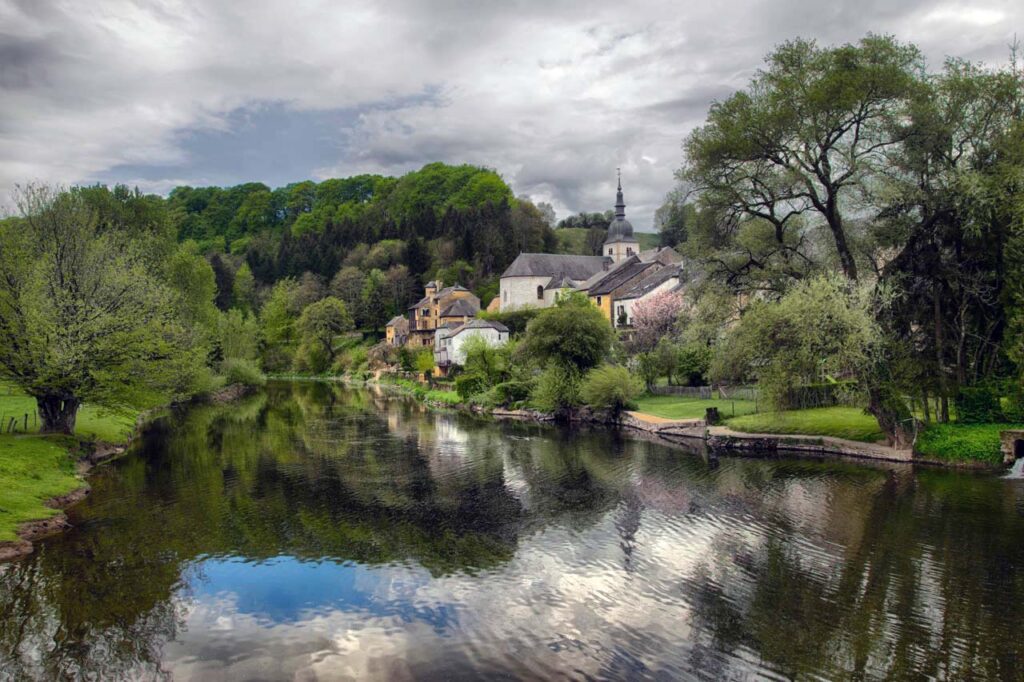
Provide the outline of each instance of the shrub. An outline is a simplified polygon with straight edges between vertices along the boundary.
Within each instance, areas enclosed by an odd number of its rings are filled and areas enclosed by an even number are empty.
[[[541,373],[530,395],[531,402],[537,409],[548,412],[554,412],[580,405],[580,398],[579,394],[581,379],[580,374],[573,369],[553,362]]]
[[[461,400],[459,394],[451,391],[433,390],[425,391],[424,399],[430,401],[453,406],[460,404]]]
[[[458,376],[455,381],[455,391],[461,398],[465,400],[476,394],[480,394],[487,390],[489,384],[485,376],[476,372],[467,372]]]
[[[491,390],[499,404],[510,406],[516,403],[521,403],[529,399],[530,392],[532,387],[529,382],[521,381],[508,381],[496,385]]]
[[[919,433],[914,449],[920,454],[937,459],[956,461],[979,461],[999,464],[1002,460],[1000,432],[1006,427],[1000,424],[930,424]]]
[[[608,410],[617,413],[633,405],[633,401],[643,392],[643,386],[642,381],[630,373],[625,367],[605,364],[593,369],[586,375],[580,390],[580,395],[584,403],[595,409]]]
[[[958,422],[968,424],[993,423],[1003,421],[1003,417],[998,393],[989,386],[980,387],[961,388],[955,399],[955,404]]]
[[[233,358],[223,361],[221,368],[223,373],[228,384],[239,384],[247,386],[260,386],[264,384],[266,380],[264,375],[254,361],[241,358]]]

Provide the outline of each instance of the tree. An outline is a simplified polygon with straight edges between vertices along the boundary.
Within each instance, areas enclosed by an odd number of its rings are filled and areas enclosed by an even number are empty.
[[[219,254],[215,253],[209,258],[209,262],[214,274],[216,286],[216,293],[215,302],[217,307],[221,310],[227,310],[231,304],[233,293],[233,281],[234,275],[229,266]]]
[[[655,211],[654,222],[660,236],[659,245],[674,248],[687,241],[688,237],[688,227],[695,219],[696,211],[693,205],[686,202],[686,195],[678,188],[669,193],[664,204]]]
[[[325,359],[311,367],[314,371],[324,371],[332,364],[336,356],[335,345],[335,337],[354,328],[352,317],[342,301],[333,297],[327,297],[309,305],[304,309],[297,323],[297,327],[302,344],[309,352],[308,357],[321,357]]]
[[[542,310],[528,325],[524,342],[525,352],[531,357],[579,372],[584,372],[600,363],[608,353],[613,339],[612,329],[600,311],[587,300],[585,296],[575,294],[564,297],[553,307]]]
[[[204,364],[191,347],[176,316],[173,290],[156,275],[144,256],[145,244],[118,228],[99,231],[97,215],[80,194],[41,186],[23,187],[16,198],[22,218],[0,224],[0,373],[36,399],[44,433],[73,433],[79,406],[84,402],[115,409],[157,404]]]
[[[217,344],[221,360],[233,360],[237,359],[254,361],[258,358],[261,335],[257,319],[254,315],[248,314],[236,308],[219,314],[218,325]]]
[[[414,361],[414,367],[417,372],[427,378],[429,378],[433,371],[435,366],[433,352],[429,349],[424,349],[416,354]]]
[[[233,285],[233,297],[235,305],[247,311],[253,311],[257,307],[255,279],[250,268],[248,263],[243,262],[235,274]]]
[[[364,327],[374,330],[380,329],[386,324],[389,312],[384,274],[379,270],[372,270],[367,277],[360,295],[360,321]]]
[[[687,163],[677,175],[693,187],[719,236],[710,243],[725,241],[738,257],[711,260],[734,278],[756,278],[766,263],[796,279],[804,277],[805,261],[814,257],[811,230],[821,225],[830,237],[831,251],[845,275],[854,281],[860,273],[855,250],[859,235],[849,215],[875,191],[888,164],[887,155],[909,135],[903,124],[912,98],[922,85],[923,61],[917,49],[885,37],[868,36],[858,44],[822,49],[813,42],[799,39],[785,43],[767,57],[767,67],[756,75],[748,88],[711,107],[706,124],[692,132],[685,143]],[[730,241],[749,223],[763,225],[763,239],[756,253]]]
[[[633,309],[633,331],[629,344],[635,352],[648,352],[654,349],[662,338],[675,336],[680,315],[683,309],[684,300],[681,294],[671,291],[658,293],[638,302]]]

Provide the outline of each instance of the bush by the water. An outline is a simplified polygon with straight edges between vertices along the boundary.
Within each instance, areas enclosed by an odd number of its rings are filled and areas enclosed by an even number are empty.
[[[531,392],[530,400],[534,407],[544,412],[553,412],[563,409],[574,407],[580,404],[580,392],[581,378],[578,372],[570,368],[564,367],[556,363],[551,363],[539,376]]]
[[[635,407],[635,400],[644,391],[643,383],[623,366],[605,364],[593,369],[586,375],[580,390],[580,395],[584,403],[593,408],[603,410],[610,410],[617,413],[622,410]]]
[[[919,434],[915,446],[917,452],[930,458],[953,461],[975,461],[997,464],[1002,460],[1000,436],[1000,432],[1008,428],[1021,428],[998,423],[981,424],[945,423],[926,426]]]
[[[240,384],[246,386],[260,386],[264,384],[266,380],[264,375],[254,361],[241,358],[233,358],[223,361],[221,369],[227,384]]]
[[[455,390],[462,399],[467,400],[473,395],[482,393],[487,390],[488,386],[487,378],[479,373],[475,372],[467,372],[458,376],[455,381]]]

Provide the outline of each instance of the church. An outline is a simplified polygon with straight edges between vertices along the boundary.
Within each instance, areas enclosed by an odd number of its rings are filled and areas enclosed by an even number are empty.
[[[616,299],[630,300],[631,304],[653,292],[681,286],[681,257],[673,248],[665,247],[641,251],[632,225],[626,218],[621,176],[618,181],[614,218],[609,225],[607,236],[600,256],[589,256],[522,252],[501,275],[498,310],[506,311],[530,307],[550,307],[566,291],[582,291],[605,315],[608,320],[617,326],[628,326],[630,316],[625,306],[615,306]],[[656,280],[658,286],[650,286]]]

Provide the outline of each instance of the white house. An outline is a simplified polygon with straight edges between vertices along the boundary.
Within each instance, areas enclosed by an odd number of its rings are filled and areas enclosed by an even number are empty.
[[[678,264],[665,267],[638,282],[633,288],[627,291],[614,300],[614,306],[612,318],[613,325],[617,327],[630,327],[633,323],[633,315],[634,307],[639,303],[647,300],[659,293],[670,291],[678,291],[682,289],[682,268]]]
[[[465,343],[475,337],[483,338],[490,344],[496,346],[506,344],[509,339],[509,331],[506,326],[498,322],[480,319],[473,319],[465,323],[457,326],[447,326],[439,328],[435,335],[435,346],[434,351],[435,363],[442,375],[446,375],[450,367],[454,365],[461,366],[465,361]]]

